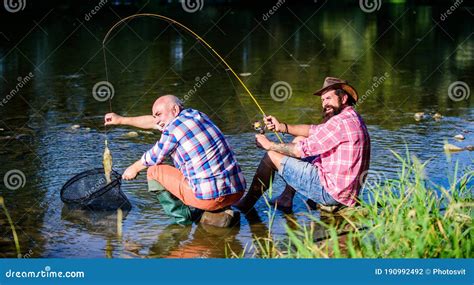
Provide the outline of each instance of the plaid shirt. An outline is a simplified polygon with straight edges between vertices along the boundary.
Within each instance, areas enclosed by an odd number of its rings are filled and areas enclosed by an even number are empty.
[[[162,163],[166,156],[171,156],[174,163],[175,167],[179,169],[188,180],[195,195],[199,199],[212,199],[231,194],[241,191],[245,191],[246,185],[245,179],[232,151],[229,146],[227,141],[222,133],[214,123],[205,114],[193,109],[185,109],[171,122],[165,128],[159,141],[150,150],[143,154],[141,161],[146,166],[151,166]]]
[[[336,200],[344,205],[351,206],[355,204],[358,195],[369,168],[370,154],[370,140],[368,132],[364,122],[352,107],[345,107],[341,113],[330,118],[326,123],[318,125],[312,125],[309,132],[309,137],[299,142],[296,147],[303,153],[302,159],[309,156],[316,156],[312,163],[317,167],[320,180],[322,185],[329,194]]]

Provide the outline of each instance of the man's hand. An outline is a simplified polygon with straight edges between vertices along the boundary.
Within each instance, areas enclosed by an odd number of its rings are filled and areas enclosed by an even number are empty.
[[[131,165],[125,170],[122,176],[123,179],[126,180],[131,180],[135,179],[138,174],[138,172],[134,165]]]
[[[107,113],[104,118],[104,125],[118,125],[122,124],[123,118],[125,118],[117,114],[113,113]]]
[[[265,137],[266,136],[262,134],[258,134],[254,137],[256,137],[256,143],[257,147],[267,150],[269,150],[270,147],[273,143]]]
[[[123,179],[126,180],[131,180],[135,179],[139,172],[147,168],[143,165],[141,161],[142,160],[137,160],[137,161],[128,167],[124,172],[122,176]]]
[[[265,124],[268,130],[273,131],[280,132],[285,131],[281,126],[281,125],[277,119],[275,117],[271,116],[266,116],[264,119]]]

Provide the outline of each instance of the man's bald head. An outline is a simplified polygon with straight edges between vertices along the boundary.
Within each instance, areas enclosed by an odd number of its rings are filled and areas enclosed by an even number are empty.
[[[177,117],[183,108],[183,104],[180,99],[173,95],[165,95],[158,98],[154,103],[152,109],[152,115],[157,119],[157,123],[158,129],[162,130],[170,121]]]
[[[171,108],[175,106],[177,106],[181,109],[179,110],[183,109],[183,104],[181,100],[177,97],[173,95],[165,95],[161,96],[154,102],[153,107],[152,109],[154,110],[157,105],[163,105]]]

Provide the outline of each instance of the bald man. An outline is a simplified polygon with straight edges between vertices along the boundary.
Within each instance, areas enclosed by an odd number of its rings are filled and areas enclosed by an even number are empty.
[[[152,115],[133,117],[125,117],[112,113],[105,114],[105,125],[127,125],[144,129],[156,129],[162,132],[160,140],[137,161],[127,168],[123,174],[123,179],[128,180],[135,179],[139,172],[147,168],[147,175],[149,190],[158,192],[158,198],[167,214],[175,218],[176,223],[187,224],[194,220],[193,213],[189,207],[215,213],[222,212],[223,215],[232,215],[232,211],[227,209],[242,197],[246,187],[245,179],[232,151],[224,135],[214,123],[203,113],[193,109],[184,109],[181,101],[173,95],[166,95],[158,98],[152,106]],[[174,167],[163,163],[168,156],[173,161]],[[224,217],[224,226],[228,225],[231,217]],[[213,218],[211,213],[206,219]]]

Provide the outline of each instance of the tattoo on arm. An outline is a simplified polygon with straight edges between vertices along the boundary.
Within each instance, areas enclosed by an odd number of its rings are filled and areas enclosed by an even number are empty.
[[[282,154],[293,157],[299,157],[299,154],[296,148],[296,144],[292,143],[284,144],[285,143],[278,144],[274,143],[270,146],[269,150],[275,151]]]

